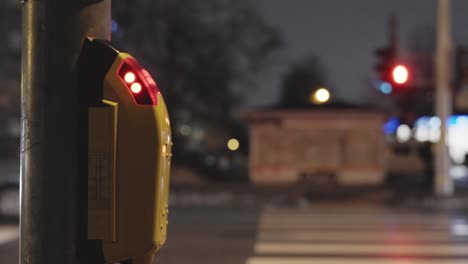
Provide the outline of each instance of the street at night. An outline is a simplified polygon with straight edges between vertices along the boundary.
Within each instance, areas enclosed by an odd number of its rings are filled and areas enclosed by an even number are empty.
[[[467,0],[210,0],[196,1],[174,0],[0,0],[0,28],[4,38],[0,43],[0,264],[464,264],[468,263],[468,31]]]
[[[371,264],[455,264],[468,263],[468,213],[456,210],[438,210],[426,208],[393,207],[362,202],[351,203],[323,202],[306,204],[280,205],[270,204],[259,210],[251,207],[246,209],[220,206],[213,207],[197,206],[176,208],[171,211],[169,237],[166,245],[157,255],[155,263],[177,264],[181,263],[208,264],[224,263],[229,264],[300,264],[304,263],[331,264]],[[0,228],[0,256],[3,264],[17,264],[18,243],[16,233],[18,227],[5,225]]]

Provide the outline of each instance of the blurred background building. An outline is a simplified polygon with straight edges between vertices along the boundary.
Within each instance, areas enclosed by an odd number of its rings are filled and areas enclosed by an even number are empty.
[[[386,159],[387,149],[384,136],[381,129],[385,120],[385,114],[375,109],[336,103],[332,103],[324,105],[300,109],[275,109],[254,111],[246,115],[250,125],[250,142],[249,171],[252,181],[259,184],[285,184],[306,183],[318,186],[322,184],[357,185],[378,185],[383,183],[386,172]]]

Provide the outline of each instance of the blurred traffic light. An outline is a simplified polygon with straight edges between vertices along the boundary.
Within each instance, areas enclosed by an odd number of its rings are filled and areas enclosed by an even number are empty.
[[[398,59],[396,55],[396,49],[392,47],[387,47],[380,49],[376,50],[376,54],[378,61],[375,67],[375,70],[377,74],[377,77],[381,84],[379,88],[383,93],[387,94],[391,93],[394,89],[403,87],[408,84],[409,80],[410,74],[408,67],[402,64],[398,63]]]
[[[389,20],[388,44],[382,48],[376,49],[375,54],[377,61],[374,69],[377,75],[378,83],[378,89],[385,94],[389,94],[393,92],[397,92],[397,89],[402,88],[408,85],[410,75],[410,71],[408,67],[400,63],[398,55],[398,43],[397,20],[395,16],[391,16]]]

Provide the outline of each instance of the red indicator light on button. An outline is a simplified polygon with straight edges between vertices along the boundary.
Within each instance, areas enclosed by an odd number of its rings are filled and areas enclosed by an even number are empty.
[[[142,87],[140,83],[133,83],[130,88],[133,93],[137,94],[141,92],[142,91]]]
[[[142,105],[157,105],[157,97],[159,93],[159,90],[156,83],[151,76],[134,58],[129,57],[124,59],[124,60],[117,70],[117,73],[121,81],[126,87],[136,103]]]
[[[136,79],[136,77],[134,73],[130,72],[129,72],[125,74],[124,78],[125,82],[129,83],[133,83]]]

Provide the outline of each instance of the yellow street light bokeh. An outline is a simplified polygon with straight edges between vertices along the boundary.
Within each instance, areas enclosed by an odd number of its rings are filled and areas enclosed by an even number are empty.
[[[311,96],[311,101],[315,104],[322,104],[327,102],[331,99],[331,95],[328,89],[324,88],[320,88],[314,92]]]
[[[238,150],[238,149],[240,145],[239,141],[237,139],[233,138],[228,141],[227,145],[229,149],[229,150],[234,151]]]

